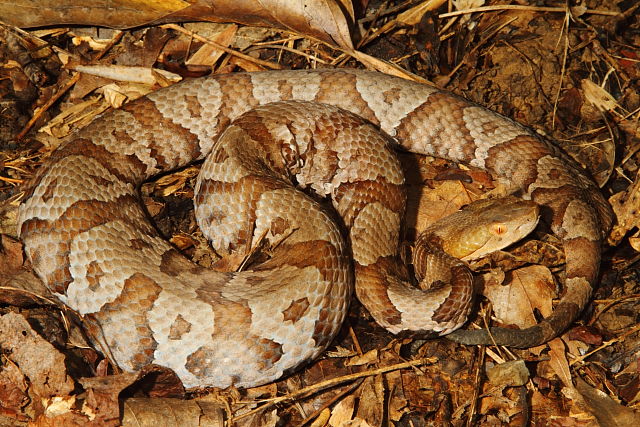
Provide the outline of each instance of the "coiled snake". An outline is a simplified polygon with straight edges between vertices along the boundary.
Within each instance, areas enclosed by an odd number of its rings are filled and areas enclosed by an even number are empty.
[[[425,291],[407,285],[397,260],[399,231],[404,209],[403,176],[390,146],[397,143],[405,150],[445,158],[484,169],[517,196],[535,201],[564,246],[566,257],[565,293],[553,314],[538,325],[522,331],[493,329],[496,343],[524,347],[542,343],[563,331],[587,303],[598,274],[601,242],[613,219],[609,205],[578,165],[550,143],[519,124],[448,92],[373,72],[346,70],[320,70],[228,74],[187,81],[158,91],[101,116],[62,144],[33,178],[19,211],[19,232],[36,273],[61,300],[84,316],[90,333],[122,368],[134,371],[151,362],[172,368],[187,386],[250,386],[272,381],[318,355],[331,342],[345,315],[354,282],[357,296],[379,324],[396,334],[404,331],[449,333],[465,322],[470,291],[455,285],[439,285]],[[157,234],[138,202],[137,186],[154,175],[183,166],[208,155],[197,185],[196,216],[218,253],[248,252],[263,239],[270,246],[269,257],[239,273],[219,273],[195,266]],[[490,342],[486,331],[457,331],[453,339],[467,343]],[[339,221],[316,200],[328,195],[339,216]],[[336,222],[342,222],[349,232],[345,240]],[[315,199],[295,189],[312,188]]]

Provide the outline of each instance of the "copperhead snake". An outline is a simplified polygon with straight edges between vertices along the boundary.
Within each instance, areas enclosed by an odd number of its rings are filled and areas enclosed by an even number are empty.
[[[467,344],[490,342],[524,348],[542,343],[561,333],[587,304],[598,276],[601,243],[614,218],[608,204],[581,167],[550,142],[513,121],[446,91],[374,72],[350,70],[317,70],[227,74],[186,81],[163,89],[107,113],[69,137],[34,175],[19,211],[19,232],[36,273],[63,302],[84,316],[88,332],[119,367],[132,372],[152,362],[173,369],[187,386],[247,387],[272,381],[320,354],[332,340],[345,316],[352,289],[377,322],[393,333],[416,332],[450,333],[464,323],[468,309],[468,290],[439,285],[425,291],[407,285],[397,261],[399,232],[404,208],[403,177],[391,146],[396,143],[408,151],[446,158],[486,170],[512,194],[537,203],[555,235],[562,240],[566,257],[565,293],[551,316],[525,331],[497,328],[487,331],[456,331],[449,336]],[[213,272],[191,263],[159,235],[138,202],[137,187],[148,178],[207,157],[196,187],[196,217],[220,255],[249,250],[263,240],[269,248],[269,256],[238,273]],[[329,195],[339,219],[316,200]],[[342,222],[348,232],[345,240],[336,222]],[[314,198],[294,189],[311,188]]]

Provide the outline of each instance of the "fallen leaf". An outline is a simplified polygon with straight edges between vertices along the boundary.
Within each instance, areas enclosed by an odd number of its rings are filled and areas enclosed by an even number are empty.
[[[122,426],[138,426],[142,425],[151,426],[175,427],[188,426],[225,426],[224,406],[218,403],[199,399],[191,400],[185,400],[162,398],[130,398],[123,402]]]
[[[329,420],[329,425],[333,427],[339,427],[347,425],[352,421],[353,417],[355,401],[355,396],[349,395],[344,398],[337,404],[336,404],[331,413],[331,416]]]
[[[22,28],[72,24],[109,27],[123,29],[158,23],[194,21],[234,22],[248,25],[269,26],[291,31],[317,39],[347,49],[353,49],[348,24],[343,10],[349,11],[353,20],[353,9],[349,1],[344,0],[342,6],[334,0],[196,0],[192,2],[177,0],[148,1],[144,2],[132,0],[42,0],[15,0],[17,1],[0,3],[0,15],[5,23]]]
[[[537,320],[534,315],[534,309],[538,309],[545,318],[552,313],[552,299],[555,295],[555,286],[553,276],[549,269],[543,266],[529,266],[509,272],[506,277],[506,283],[503,285],[490,280],[485,285],[485,295],[492,303],[495,314],[502,323],[515,325],[524,328],[537,324]]]
[[[566,356],[565,343],[559,338],[555,338],[547,343],[550,349],[549,354],[550,358],[549,363],[556,374],[566,387],[573,387],[571,373]]]
[[[494,365],[486,370],[487,376],[489,380],[493,385],[506,387],[521,386],[527,383],[529,379],[529,372],[524,361],[520,359],[521,360],[510,361]]]
[[[624,191],[619,192],[608,199],[612,207],[617,220],[610,234],[607,243],[615,247],[625,236],[629,231],[635,228],[640,228],[640,175],[637,175],[632,184]],[[637,240],[640,232],[636,232],[631,239]]]
[[[345,362],[345,366],[359,366],[379,362],[378,355],[378,349],[374,349],[362,355],[357,355],[352,357]]]
[[[200,65],[213,66],[224,53],[224,51],[210,44],[205,43],[186,61],[186,65]],[[207,37],[211,40],[225,47],[229,47],[235,38],[238,30],[237,25],[230,25],[217,34]]]
[[[57,395],[65,396],[73,390],[74,384],[66,372],[65,363],[65,358],[61,353],[34,331],[22,315],[10,312],[0,317],[0,347],[9,352],[6,356],[19,366],[22,372],[29,378],[31,386],[38,395],[46,399]]]
[[[577,377],[576,382],[576,389],[583,397],[588,409],[596,418],[600,427],[623,427],[640,425],[640,413],[622,405],[603,392],[589,385],[584,381]]]

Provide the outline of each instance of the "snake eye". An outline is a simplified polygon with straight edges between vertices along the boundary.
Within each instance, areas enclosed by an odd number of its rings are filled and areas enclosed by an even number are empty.
[[[506,233],[507,229],[507,227],[503,224],[496,224],[493,226],[493,230],[494,234],[499,235]]]

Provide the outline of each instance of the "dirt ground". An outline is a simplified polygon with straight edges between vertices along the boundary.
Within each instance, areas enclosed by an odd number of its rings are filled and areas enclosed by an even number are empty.
[[[215,425],[406,426],[447,425],[640,425],[640,289],[638,223],[640,144],[640,26],[637,3],[590,0],[566,10],[564,4],[514,2],[518,7],[447,16],[447,4],[410,25],[400,18],[418,2],[360,2],[358,20],[351,31],[357,49],[375,59],[368,62],[323,43],[281,30],[230,24],[200,23],[152,26],[122,31],[87,26],[35,28],[23,32],[8,26],[0,28],[0,251],[0,425]],[[173,74],[185,79],[215,73],[265,70],[273,63],[285,68],[375,67],[375,60],[389,62],[408,76],[415,75],[512,118],[553,139],[590,171],[616,212],[617,222],[604,249],[600,285],[589,305],[569,331],[545,345],[523,351],[491,346],[465,347],[442,338],[423,341],[412,338],[398,339],[380,327],[354,298],[341,332],[321,358],[276,383],[247,390],[185,390],[172,373],[154,366],[139,374],[123,374],[86,341],[79,317],[56,302],[30,270],[15,231],[15,213],[25,184],[61,139],[107,109],[172,83]],[[509,297],[480,298],[470,321],[480,326],[503,318],[505,310],[534,320],[557,298],[563,280],[564,258],[561,245],[543,225],[524,241],[471,265],[482,282],[510,289]],[[410,194],[406,231],[408,243],[428,223],[482,196],[494,187],[486,173],[442,160],[403,154]],[[143,185],[143,203],[164,235],[195,262],[208,267],[217,260],[196,227],[191,202],[198,164]],[[131,72],[115,66],[137,66],[169,71],[172,75],[153,73],[150,85],[112,74]],[[194,33],[247,56],[238,56],[221,49],[206,52],[206,61],[192,59],[205,45]],[[105,66],[107,73],[83,72],[82,66]],[[489,4],[466,2],[462,10]]]

